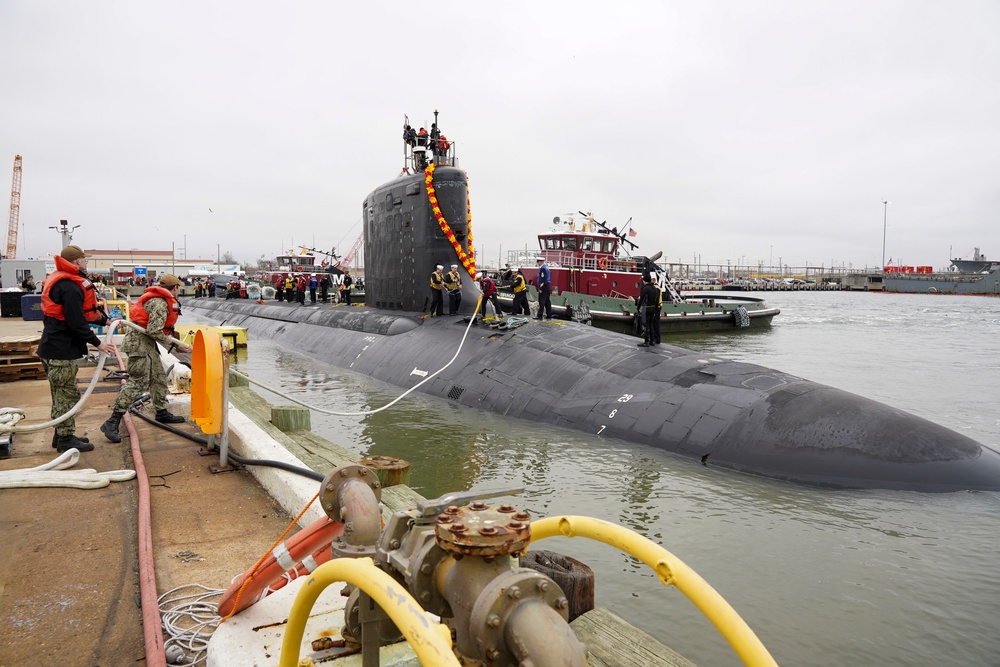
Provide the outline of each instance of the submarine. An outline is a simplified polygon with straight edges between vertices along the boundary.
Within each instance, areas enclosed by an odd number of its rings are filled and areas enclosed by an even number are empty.
[[[209,321],[246,328],[253,337],[271,340],[321,361],[407,390],[426,379],[418,391],[452,402],[502,415],[647,445],[688,457],[694,463],[808,485],[921,491],[1000,490],[1000,454],[970,438],[915,415],[848,392],[756,364],[716,358],[668,344],[639,349],[633,337],[571,321],[531,321],[515,328],[492,328],[478,321],[470,324],[478,301],[471,209],[466,172],[458,166],[454,144],[439,150],[413,144],[404,136],[406,163],[400,176],[376,188],[363,200],[366,306],[351,307],[303,307],[292,304],[203,299],[186,300],[184,308]],[[430,316],[430,276],[436,265],[457,264],[463,273],[460,317]]]

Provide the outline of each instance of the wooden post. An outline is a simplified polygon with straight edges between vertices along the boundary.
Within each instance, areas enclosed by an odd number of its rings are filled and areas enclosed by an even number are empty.
[[[542,573],[551,578],[563,591],[569,602],[569,617],[570,621],[594,608],[595,577],[592,569],[585,564],[571,557],[545,550],[532,550],[520,558],[520,565]]]
[[[229,387],[249,387],[250,385],[249,381],[245,378],[230,372],[229,377]]]
[[[311,418],[309,409],[304,407],[294,406],[273,406],[271,410],[271,423],[282,432],[288,432],[300,430],[305,430],[307,431],[311,429]]]
[[[403,484],[408,486],[410,479],[410,463],[402,459],[386,456],[366,456],[359,461],[360,465],[372,469],[378,477],[383,488]]]

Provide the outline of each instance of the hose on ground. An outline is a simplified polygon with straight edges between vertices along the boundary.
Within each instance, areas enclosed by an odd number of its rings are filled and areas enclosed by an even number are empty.
[[[322,482],[325,476],[311,469],[298,467],[282,461],[245,458],[229,451],[228,458],[239,465],[250,466],[272,467],[305,477],[314,481]],[[200,444],[207,446],[209,440],[175,427],[158,422],[152,417],[141,412],[134,407],[130,407],[130,413],[135,415],[147,422],[170,432]]]

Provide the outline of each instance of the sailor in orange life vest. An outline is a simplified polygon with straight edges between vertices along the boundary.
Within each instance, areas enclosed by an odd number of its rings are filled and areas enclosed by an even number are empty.
[[[107,355],[115,350],[110,343],[100,341],[88,323],[102,325],[108,322],[107,316],[98,304],[94,287],[86,277],[86,253],[77,245],[68,245],[55,257],[56,271],[45,280],[42,293],[43,331],[38,351],[49,382],[52,399],[51,418],[56,419],[70,411],[80,398],[76,380],[79,359],[87,354],[88,343]],[[94,450],[88,438],[75,436],[75,419],[71,417],[56,425],[52,445],[61,453],[73,447],[82,452]]]
[[[114,404],[112,416],[100,427],[107,439],[116,443],[120,442],[119,425],[127,409],[148,387],[156,413],[156,421],[169,424],[185,422],[185,417],[171,414],[167,409],[167,380],[161,364],[157,341],[169,350],[168,336],[173,336],[173,327],[181,313],[177,297],[182,282],[174,275],[166,274],[160,278],[157,286],[149,287],[130,310],[130,317],[133,322],[146,329],[145,334],[130,328],[120,349],[128,355],[127,365],[128,380]],[[179,342],[176,348],[182,352],[190,352],[191,346]]]

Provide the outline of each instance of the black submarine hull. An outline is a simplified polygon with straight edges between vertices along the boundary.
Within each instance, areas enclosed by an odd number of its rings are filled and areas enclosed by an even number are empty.
[[[653,446],[716,466],[795,482],[840,487],[876,488],[942,492],[961,490],[1000,490],[1000,454],[969,438],[920,417],[862,397],[755,364],[710,358],[670,344],[638,349],[631,337],[571,322],[540,322],[505,331],[473,325],[460,355],[450,367],[419,389],[424,393],[490,412]],[[307,308],[202,299],[185,303],[185,308],[211,321],[246,327],[253,337],[268,339],[322,361],[403,388],[410,388],[446,364],[459,346],[466,324],[461,318],[423,318],[420,313],[404,313],[368,308]]]

